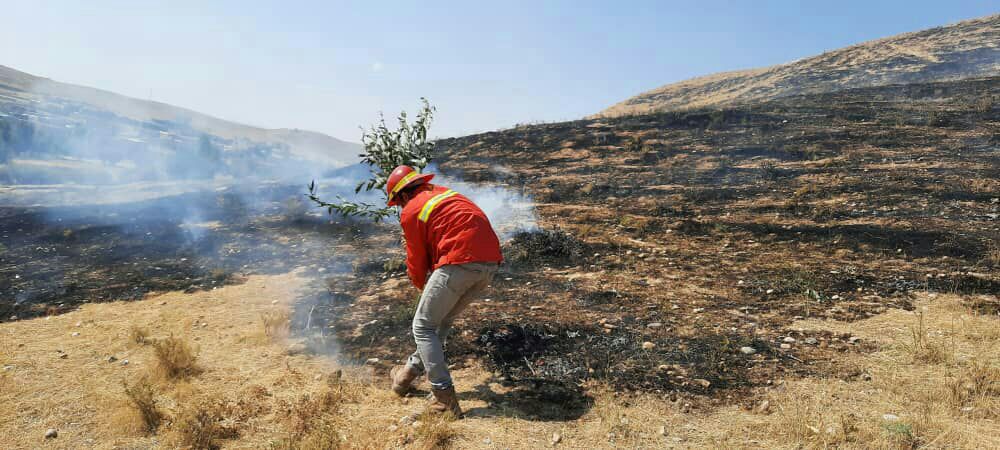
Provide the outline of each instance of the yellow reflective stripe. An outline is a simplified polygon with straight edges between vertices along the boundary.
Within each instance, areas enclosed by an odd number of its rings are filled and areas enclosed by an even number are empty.
[[[427,222],[432,211],[436,205],[445,199],[449,197],[453,196],[458,193],[450,189],[446,191],[433,197],[425,203],[418,217],[421,222]]]
[[[393,188],[390,197],[390,199],[404,187],[408,181],[420,174],[414,171],[406,175],[401,179],[397,183]]]

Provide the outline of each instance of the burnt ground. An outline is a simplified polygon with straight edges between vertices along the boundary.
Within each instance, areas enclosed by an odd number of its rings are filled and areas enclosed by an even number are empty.
[[[724,111],[696,111],[536,125],[440,141],[440,169],[468,180],[509,185],[535,197],[544,232],[517,237],[504,245],[507,259],[489,295],[466,313],[448,347],[454,362],[477,358],[495,371],[497,382],[559,402],[571,397],[576,387],[598,380],[620,390],[653,392],[713,402],[742,402],[780,378],[810,375],[846,378],[865,376],[858,369],[838,364],[840,353],[874,351],[873,344],[833,333],[804,334],[789,326],[803,317],[856,321],[894,308],[911,309],[911,292],[919,290],[1000,295],[1000,197],[1000,78],[960,82],[888,87],[791,98]],[[397,271],[389,284],[346,279],[330,281],[336,292],[361,292],[355,299],[341,295],[339,305],[323,311],[337,331],[345,358],[397,360],[413,349],[407,332],[414,293]],[[996,314],[995,302],[979,301],[972,309]],[[740,347],[753,347],[755,354],[743,354]]]
[[[478,394],[497,404],[514,404],[519,414],[544,420],[573,418],[590,406],[586,388],[597,381],[618,390],[656,393],[695,404],[749,403],[760,389],[785,378],[809,375],[848,378],[865,376],[858,369],[838,364],[840,353],[873,351],[873,344],[833,333],[804,333],[791,328],[792,321],[808,317],[857,320],[895,308],[911,309],[910,291],[922,290],[1000,295],[1000,101],[1000,79],[888,87],[797,97],[721,111],[695,111],[538,125],[438,141],[440,169],[469,181],[501,184],[534,197],[542,230],[515,236],[504,244],[507,260],[488,295],[464,313],[447,349],[456,366],[478,361],[494,372],[494,381],[510,388],[502,395],[484,387]],[[303,293],[291,327],[314,346],[336,351],[346,361],[361,362],[378,357],[381,371],[413,350],[409,324],[417,293],[404,277],[398,231],[393,224],[374,225],[303,215],[297,186],[199,194],[103,208],[2,208],[0,216],[0,320],[62,312],[83,302],[133,299],[157,291],[210,289],[250,273],[278,273],[301,267],[316,280],[311,291]],[[997,314],[997,302],[982,297],[969,307],[982,314]],[[178,204],[192,205],[201,226],[191,227],[189,210],[162,214]]]

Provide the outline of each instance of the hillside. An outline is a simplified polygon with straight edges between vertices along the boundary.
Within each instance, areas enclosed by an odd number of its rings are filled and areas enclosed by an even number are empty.
[[[993,15],[945,26],[903,34],[860,44],[775,66],[714,74],[667,85],[638,95],[599,112],[595,117],[606,117],[705,107],[722,107],[801,94],[833,92],[846,89],[902,83],[932,82],[1000,74],[1000,15]]]
[[[16,448],[151,447],[200,438],[204,447],[249,448],[831,448],[997,448],[1000,407],[1000,215],[1000,78],[885,86],[782,98],[746,108],[676,112],[529,126],[438,141],[441,174],[534,197],[539,227],[504,240],[505,262],[487,295],[460,315],[447,348],[467,418],[450,424],[409,417],[424,404],[420,397],[397,399],[387,392],[386,370],[413,350],[409,335],[415,292],[404,275],[398,226],[306,216],[286,199],[302,192],[255,185],[253,192],[189,193],[209,213],[186,222],[156,216],[176,198],[101,207],[0,207],[0,439]],[[200,351],[195,369],[177,379],[157,380],[158,347],[177,338]],[[162,420],[146,427],[123,384],[144,386]],[[45,441],[46,430],[56,428],[59,437]],[[117,225],[116,217],[141,218]]]
[[[194,111],[158,102],[137,99],[98,89],[62,83],[0,66],[0,137],[7,137],[0,147],[7,146],[13,153],[9,158],[34,159],[61,156],[115,161],[126,156],[131,160],[155,158],[157,154],[187,150],[195,151],[204,135],[230,159],[238,159],[241,152],[253,158],[272,156],[318,162],[325,166],[341,166],[355,161],[361,146],[319,133],[295,129],[264,129],[231,122]],[[17,142],[17,136],[34,139],[30,142]]]

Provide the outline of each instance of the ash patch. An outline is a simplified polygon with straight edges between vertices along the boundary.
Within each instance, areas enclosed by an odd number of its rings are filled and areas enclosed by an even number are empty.
[[[762,355],[775,355],[769,343],[746,336],[709,335],[690,338],[664,337],[653,340],[654,348],[643,348],[644,337],[635,332],[624,330],[606,332],[600,329],[560,325],[496,323],[482,329],[475,340],[476,351],[486,362],[488,368],[498,373],[501,380],[510,383],[562,383],[568,385],[578,385],[591,380],[607,382],[613,389],[655,392],[680,391],[707,394],[717,390],[749,387],[756,384],[751,378],[749,370],[756,362],[739,351],[741,346],[752,346]]]
[[[571,235],[559,229],[548,230],[526,231],[515,233],[504,249],[504,253],[509,261],[517,263],[579,263],[582,259],[586,248],[583,242]]]

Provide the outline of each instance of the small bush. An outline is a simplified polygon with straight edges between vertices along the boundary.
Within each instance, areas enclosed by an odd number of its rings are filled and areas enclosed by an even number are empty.
[[[124,392],[129,404],[137,413],[142,422],[145,432],[154,434],[164,417],[156,402],[154,387],[147,377],[143,376],[134,383],[130,384],[123,381]]]
[[[172,335],[167,338],[153,343],[156,359],[155,372],[161,377],[165,379],[176,379],[185,377],[196,374],[199,370],[196,364],[197,356],[195,349],[183,339],[175,337]]]

